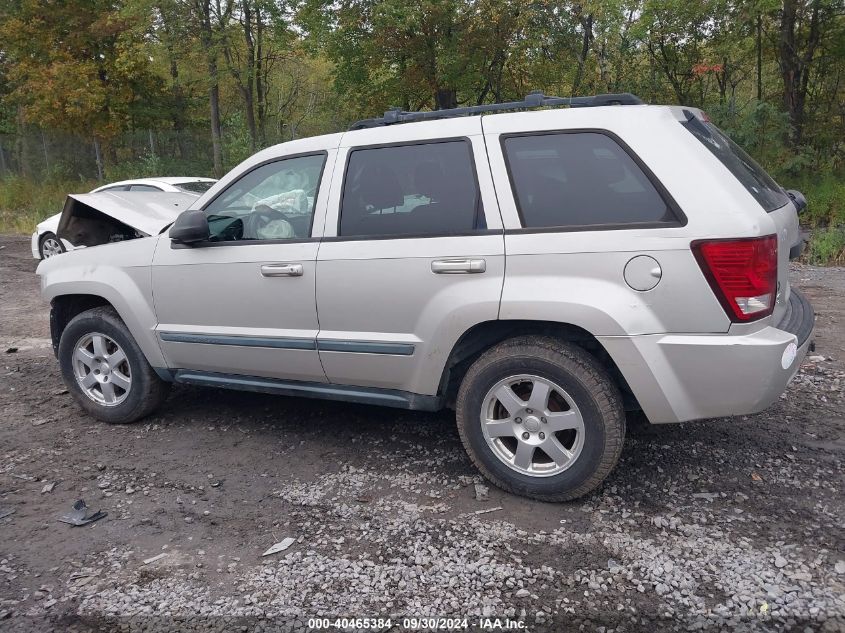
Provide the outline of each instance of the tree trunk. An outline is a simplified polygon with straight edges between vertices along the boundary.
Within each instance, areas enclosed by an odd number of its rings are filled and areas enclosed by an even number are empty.
[[[17,116],[17,131],[16,152],[20,175],[28,179],[32,175],[31,162],[31,155],[22,106],[19,106]]]
[[[592,31],[593,23],[593,15],[589,14],[586,18],[581,18],[581,25],[584,32],[583,34],[581,50],[578,59],[578,65],[573,83],[571,94],[574,96],[579,91],[589,50],[593,35]]]
[[[99,183],[104,181],[104,171],[103,158],[101,144],[99,138],[95,136],[93,142],[98,178]]]
[[[762,15],[758,13],[756,25],[756,95],[758,102],[762,100]]]
[[[249,131],[251,148],[252,152],[256,152],[258,145],[258,133],[255,114],[255,109],[253,89],[251,82],[250,85],[241,87],[241,91],[244,102],[244,106],[246,113],[247,126]]]
[[[2,139],[0,139],[0,177],[5,176],[9,170],[6,162],[5,155],[2,144]]]
[[[256,61],[256,53],[253,32],[252,0],[242,0],[243,20],[242,24],[246,49],[246,77],[241,87],[246,112],[247,124],[250,136],[251,150],[255,152],[258,145],[258,135],[255,114],[255,97]]]
[[[50,162],[48,150],[48,146],[45,133],[44,133],[43,128],[40,132],[42,142],[42,146],[44,157],[45,167],[45,171],[50,172]]]
[[[255,52],[255,91],[257,99],[257,110],[258,140],[259,144],[262,148],[267,146],[266,135],[266,126],[267,106],[266,102],[267,90],[263,74],[265,72],[263,60],[264,48],[263,31],[264,33],[263,17],[261,13],[260,7],[256,6],[255,15],[256,23]]]
[[[209,95],[210,117],[213,157],[213,168],[215,177],[220,179],[223,175],[222,144],[221,124],[220,119],[219,84],[217,64],[216,58],[210,54],[208,61],[208,69],[210,81]]]
[[[798,26],[801,0],[783,0],[778,47],[778,60],[783,83],[783,102],[790,119],[790,134],[788,140],[794,147],[802,143],[805,118],[805,106],[809,83],[810,70],[820,38],[820,0],[813,0],[810,6],[811,13],[804,51],[799,51],[799,39],[796,34]]]
[[[195,6],[200,22],[200,39],[205,52],[208,76],[208,88],[214,176],[219,179],[223,174],[222,141],[220,113],[218,54],[214,39],[214,33],[212,25],[212,11],[211,0],[197,0]]]
[[[183,137],[184,123],[184,98],[182,88],[179,82],[179,72],[177,62],[171,47],[168,47],[170,58],[170,74],[172,82],[171,92],[173,101],[173,106],[171,109],[171,119],[174,132],[176,136],[176,142],[179,158],[185,159],[187,155]]]

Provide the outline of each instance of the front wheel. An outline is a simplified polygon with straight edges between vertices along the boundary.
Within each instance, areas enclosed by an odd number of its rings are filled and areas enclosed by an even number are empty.
[[[625,418],[619,391],[602,366],[586,351],[573,344],[552,337],[526,336],[508,340],[485,352],[468,370],[459,389],[456,410],[459,433],[469,455],[478,468],[492,483],[510,492],[545,501],[564,501],[581,497],[596,488],[609,474],[619,459],[625,435]]]
[[[41,259],[46,259],[66,252],[66,249],[60,239],[53,232],[46,232],[41,238],[39,244],[39,248]]]
[[[58,351],[58,357],[63,380],[78,404],[89,414],[98,419],[111,423],[131,423],[151,413],[167,396],[169,384],[161,380],[150,365],[126,326],[111,307],[99,307],[84,312],[73,318],[62,333]]]

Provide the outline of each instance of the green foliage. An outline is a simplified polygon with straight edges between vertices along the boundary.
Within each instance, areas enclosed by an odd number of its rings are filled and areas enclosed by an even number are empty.
[[[809,227],[845,227],[845,173],[818,173],[816,174],[806,174],[801,177],[789,182],[791,188],[799,189],[804,193],[808,203],[807,208],[801,216],[801,223]]]
[[[809,263],[819,265],[845,265],[845,227],[840,226],[821,229],[814,231],[806,252],[804,257]]]
[[[561,96],[630,91],[650,102],[699,106],[785,186],[805,191],[810,205],[801,222],[819,229],[817,259],[836,251],[837,227],[845,226],[845,118],[842,113],[845,66],[845,0],[582,0],[575,2],[532,0],[302,0],[292,3],[269,0],[8,0],[0,5],[0,136],[0,174],[27,175],[26,185],[4,179],[0,229],[26,225],[47,206],[58,204],[50,192],[102,173],[106,180],[159,175],[203,175],[230,168],[262,147],[304,136],[344,130],[352,120],[374,116],[391,107],[426,109],[518,99],[534,89]],[[221,142],[211,142],[218,121]],[[34,201],[20,203],[25,189]]]

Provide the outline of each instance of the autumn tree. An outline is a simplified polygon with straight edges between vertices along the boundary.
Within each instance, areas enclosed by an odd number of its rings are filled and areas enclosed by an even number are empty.
[[[7,80],[12,87],[8,98],[18,104],[22,120],[43,127],[83,132],[93,138],[101,177],[103,160],[101,142],[134,125],[145,125],[159,93],[157,79],[149,72],[145,36],[150,27],[150,16],[129,12],[125,3],[102,0],[70,0],[63,2],[46,2],[42,0],[19,0],[5,11],[0,22],[0,37],[5,54],[11,62],[7,64]]]

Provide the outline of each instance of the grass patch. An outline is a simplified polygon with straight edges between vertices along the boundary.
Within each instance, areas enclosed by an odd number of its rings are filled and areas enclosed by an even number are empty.
[[[820,265],[833,265],[838,266],[845,265],[845,226],[837,226],[817,229],[813,232],[804,255],[804,260],[811,264]]]
[[[845,174],[838,174],[829,173],[818,176],[806,175],[784,186],[797,189],[803,192],[808,202],[807,208],[801,216],[801,223],[808,228],[815,227],[845,227]]]
[[[68,193],[88,192],[97,186],[96,181],[82,182],[78,180],[51,180],[39,182],[19,177],[0,178],[0,233],[16,233],[27,234],[33,231],[37,223],[52,215],[61,212]]]

